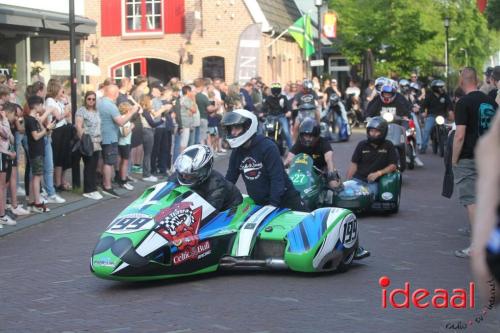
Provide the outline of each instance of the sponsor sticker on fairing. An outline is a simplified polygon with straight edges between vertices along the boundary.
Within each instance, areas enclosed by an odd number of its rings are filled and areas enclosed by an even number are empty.
[[[194,246],[190,247],[183,251],[173,255],[173,264],[178,265],[183,263],[189,260],[198,260],[210,254],[211,254],[211,247],[209,241],[204,241]]]

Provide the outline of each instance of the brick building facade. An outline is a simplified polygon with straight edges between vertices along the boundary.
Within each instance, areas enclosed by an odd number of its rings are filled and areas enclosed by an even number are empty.
[[[147,0],[85,0],[85,16],[97,22],[96,35],[91,35],[81,45],[81,59],[98,64],[101,70],[101,77],[90,77],[91,88],[95,88],[105,77],[135,76],[139,74],[147,75],[151,80],[157,79],[165,81],[176,75],[188,81],[201,76],[223,76],[227,82],[232,83],[235,79],[235,67],[240,36],[247,26],[256,23],[263,23],[260,42],[258,74],[268,83],[276,80],[282,82],[304,78],[304,63],[301,49],[287,34],[268,47],[274,37],[288,27],[271,27],[257,0]],[[51,61],[68,60],[69,48],[66,40],[55,43],[51,42]],[[296,4],[291,0],[275,1],[289,7]],[[300,15],[295,6],[296,17],[286,17],[290,25]],[[146,17],[140,13],[148,13]]]

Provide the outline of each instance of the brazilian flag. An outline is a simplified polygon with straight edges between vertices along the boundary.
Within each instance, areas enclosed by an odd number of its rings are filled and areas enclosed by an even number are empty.
[[[314,41],[313,37],[311,20],[309,14],[305,14],[296,21],[293,25],[288,28],[288,31],[304,51],[306,58],[308,58],[315,53]]]

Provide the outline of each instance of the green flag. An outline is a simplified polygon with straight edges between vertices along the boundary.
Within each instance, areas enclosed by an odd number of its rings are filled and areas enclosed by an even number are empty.
[[[293,25],[288,28],[288,31],[304,51],[306,58],[310,57],[311,55],[315,53],[314,42],[310,17],[308,14],[305,14],[296,21]]]

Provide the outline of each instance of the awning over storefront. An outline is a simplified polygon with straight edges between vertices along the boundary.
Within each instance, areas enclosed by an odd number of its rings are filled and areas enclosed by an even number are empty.
[[[50,71],[51,75],[64,76],[70,76],[70,64],[69,60],[62,60],[60,61],[52,61],[50,64]],[[100,68],[92,62],[81,62],[80,65],[81,75],[88,76],[100,76],[101,72]]]
[[[16,27],[23,28],[18,32],[22,33],[37,32],[41,34],[48,33],[56,34],[67,33],[69,32],[68,24],[69,22],[69,17],[67,14],[61,13],[8,5],[0,5],[0,30],[4,30],[6,28],[15,29]],[[75,23],[78,24],[75,29],[77,35],[86,35],[95,33],[97,23],[93,20],[80,16],[75,16]]]

